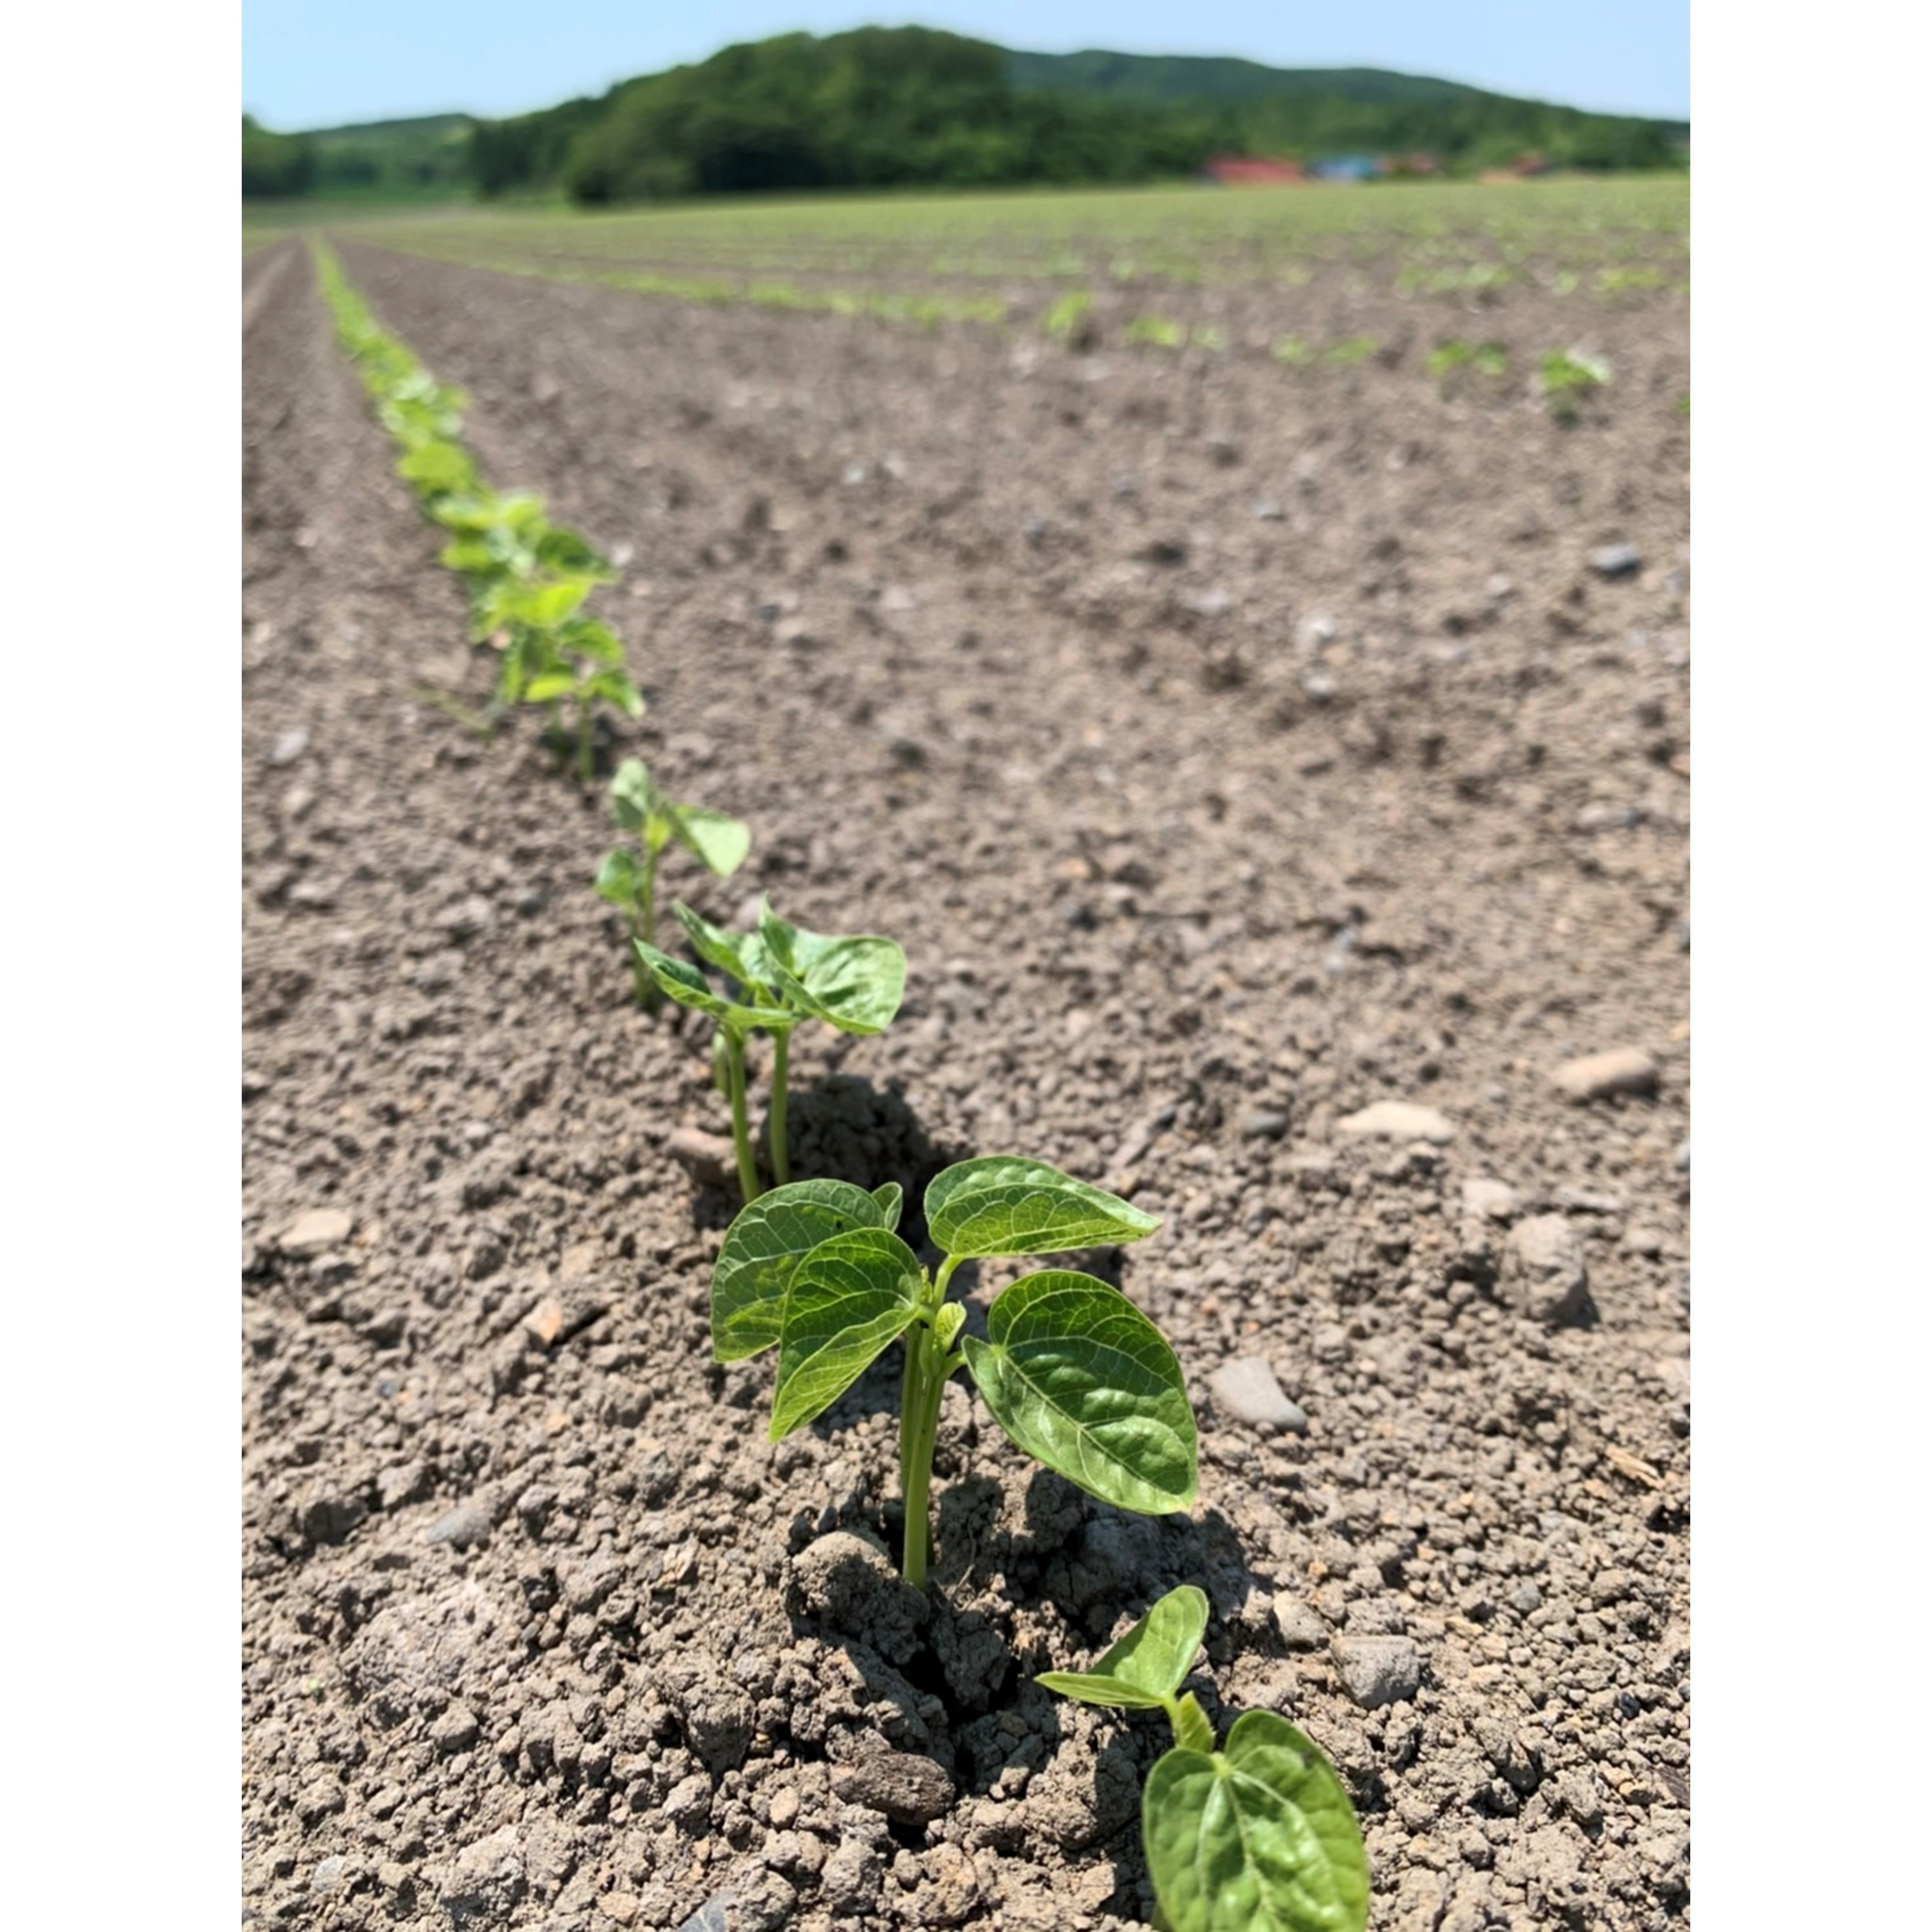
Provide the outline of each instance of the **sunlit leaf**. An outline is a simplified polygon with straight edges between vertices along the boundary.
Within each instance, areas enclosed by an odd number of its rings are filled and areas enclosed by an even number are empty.
[[[1162,1910],[1174,1932],[1363,1932],[1367,1922],[1370,1884],[1366,1854],[1348,1796],[1318,1748],[1292,1724],[1270,1712],[1248,1712],[1237,1720],[1220,1754],[1178,1748],[1156,1762],[1143,1791],[1143,1834],[1148,1864]]]
[[[775,1442],[821,1413],[848,1389],[874,1359],[916,1319],[922,1276],[915,1256],[898,1237],[881,1228],[860,1228],[821,1243],[794,1269],[786,1296],[770,1437]]]
[[[1070,1177],[1043,1162],[998,1155],[973,1160],[945,1168],[928,1186],[924,1202],[931,1238],[945,1253],[964,1257],[1042,1255],[1138,1240],[1157,1229],[1160,1222],[1120,1198]]]
[[[715,1359],[728,1362],[753,1356],[780,1341],[787,1290],[797,1264],[823,1241],[855,1228],[890,1226],[880,1204],[873,1196],[844,1181],[814,1178],[771,1189],[746,1207],[734,1220],[724,1238],[712,1277],[711,1323]]]
[[[1156,1328],[1118,1291],[1091,1276],[1068,1270],[1045,1270],[1028,1276],[997,1297],[988,1314],[987,1342],[968,1335],[962,1341],[967,1362],[994,1416],[1016,1443],[1046,1466],[1110,1504],[1154,1514],[1189,1508],[1196,1495],[1196,1428],[1177,1360]]]

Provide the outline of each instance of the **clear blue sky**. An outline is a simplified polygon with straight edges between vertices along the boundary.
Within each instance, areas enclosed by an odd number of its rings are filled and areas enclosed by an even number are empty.
[[[244,0],[243,106],[270,127],[288,130],[458,110],[488,115],[513,113],[602,91],[614,81],[706,56],[725,44],[800,28],[818,32],[912,20],[1028,50],[1062,52],[1093,46],[1126,52],[1238,55],[1281,67],[1373,66],[1466,82],[1504,92],[1593,109],[1689,118],[1689,0],[1383,0],[1374,6],[1270,4],[1256,0],[934,0],[912,12],[818,0],[718,0],[698,8],[626,4],[606,0]]]

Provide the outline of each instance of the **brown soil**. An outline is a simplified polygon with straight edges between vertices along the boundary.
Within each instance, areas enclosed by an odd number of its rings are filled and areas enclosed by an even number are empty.
[[[704,1037],[631,1004],[615,916],[587,889],[607,838],[602,801],[557,777],[528,728],[482,746],[410,691],[421,682],[481,700],[489,668],[464,644],[455,583],[332,337],[305,258],[286,242],[251,257],[244,278],[244,1901],[250,1923],[315,1926],[1091,1927],[1142,1922],[1138,1783],[1164,1738],[1048,1697],[1031,1674],[1078,1666],[1160,1592],[1200,1583],[1215,1607],[1197,1681],[1211,1713],[1267,1706],[1292,1715],[1331,1752],[1361,1810],[1384,1928],[1642,1927],[1684,1913],[1688,1879],[1687,386],[1681,309],[1602,311],[1616,381],[1575,428],[1554,425],[1513,382],[1444,399],[1411,347],[1352,370],[693,308],[344,248],[350,273],[441,377],[470,391],[469,439],[499,484],[541,490],[559,517],[628,560],[605,604],[628,640],[652,706],[626,736],[676,794],[730,810],[755,835],[744,872],[725,884],[679,869],[668,888],[729,920],[758,892],[823,929],[886,931],[910,960],[906,1004],[887,1034],[862,1042],[806,1036],[794,1060],[796,1166],[912,1186],[970,1154],[1014,1151],[1131,1192],[1161,1232],[1118,1256],[1092,1257],[1174,1340],[1203,1429],[1201,1504],[1190,1516],[1149,1520],[1111,1510],[1029,1466],[956,1384],[939,1438],[934,1578],[910,1598],[864,1548],[896,1538],[895,1361],[774,1450],[764,1439],[770,1360],[715,1366],[706,1328],[710,1262],[732,1202],[695,1189],[664,1150],[680,1125],[722,1130]],[[1218,1410],[1208,1378],[1228,1359],[1260,1355],[1307,1413],[1305,1434],[1261,1434]],[[1588,1269],[1587,1298],[1538,1306],[1510,1220],[1558,1216]],[[1554,1070],[1606,1048],[1645,1049],[1662,1069],[1654,1096],[1575,1102]],[[1352,1697],[1344,1669],[1375,1636],[1411,1640],[1420,1682],[1377,1708]],[[1518,291],[1482,330],[1528,367],[1575,326]],[[1439,1109],[1447,1145],[1351,1138],[1344,1117],[1381,1099]],[[339,1209],[350,1228],[298,1252],[296,1218]],[[1247,332],[1298,325],[1216,291]],[[1628,542],[1640,572],[1605,579],[1598,546]],[[1486,1218],[1465,1184],[1515,1190]]]

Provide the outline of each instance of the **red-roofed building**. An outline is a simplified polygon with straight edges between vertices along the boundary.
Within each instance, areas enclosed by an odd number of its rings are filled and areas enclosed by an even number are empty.
[[[1308,178],[1300,165],[1290,160],[1232,156],[1217,156],[1208,160],[1203,172],[1207,178],[1226,186],[1261,186],[1295,184],[1304,182]]]

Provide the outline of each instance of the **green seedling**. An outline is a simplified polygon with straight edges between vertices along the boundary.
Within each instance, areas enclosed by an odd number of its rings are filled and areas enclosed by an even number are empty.
[[[1186,328],[1176,322],[1156,316],[1138,316],[1129,322],[1125,330],[1125,339],[1130,343],[1148,344],[1169,350],[1179,350],[1185,345],[1187,338]]]
[[[1043,320],[1044,333],[1055,340],[1072,342],[1090,341],[1094,332],[1090,316],[1094,300],[1089,293],[1077,292],[1063,296],[1048,308]]]
[[[470,592],[472,639],[499,642],[502,661],[484,735],[504,710],[523,701],[548,706],[560,754],[567,755],[564,708],[575,706],[578,772],[586,783],[591,776],[595,706],[607,702],[633,719],[642,715],[644,701],[625,669],[622,645],[610,627],[580,611],[586,596],[614,574],[580,536],[550,523],[537,496],[496,493],[480,478],[473,458],[460,440],[465,400],[460,392],[437,384],[405,345],[382,328],[324,244],[313,246],[319,277],[343,344],[354,360],[383,423],[402,448],[397,472],[411,485],[424,513],[450,533],[440,561],[463,574]]]
[[[1508,373],[1508,350],[1503,344],[1492,341],[1476,343],[1459,338],[1444,342],[1430,353],[1424,366],[1428,376],[1444,384],[1457,370],[1471,367],[1485,376],[1498,379]]]
[[[1334,344],[1326,351],[1326,360],[1336,364],[1347,365],[1360,363],[1376,354],[1378,345],[1373,338],[1358,336]]]
[[[1121,1292],[1090,1275],[1058,1268],[1027,1274],[992,1300],[984,1340],[963,1334],[967,1310],[946,1297],[955,1270],[968,1258],[1037,1256],[1142,1239],[1160,1224],[1128,1203],[1034,1160],[997,1156],[957,1163],[933,1179],[923,1199],[928,1237],[944,1258],[930,1276],[896,1232],[902,1202],[896,1184],[869,1193],[841,1181],[812,1180],[774,1189],[742,1210],[727,1232],[712,1276],[712,1325],[715,1359],[734,1362],[778,1348],[770,1439],[776,1442],[827,1410],[895,1340],[905,1349],[899,1454],[904,1516],[902,1570],[910,1582],[923,1583],[928,1562],[928,1491],[944,1385],[963,1366],[1006,1435],[1037,1461],[1106,1503],[1150,1514],[1187,1509],[1197,1495],[1197,1431],[1177,1360],[1160,1332]]]
[[[786,1114],[788,1042],[795,1026],[814,1018],[854,1036],[876,1035],[891,1023],[903,997],[906,968],[904,951],[890,939],[871,935],[827,937],[792,926],[777,916],[763,902],[756,932],[730,935],[677,902],[672,908],[700,960],[726,975],[740,989],[735,999],[714,992],[700,968],[667,955],[640,938],[633,948],[661,992],[678,1004],[705,1013],[718,1023],[713,1046],[714,1078],[722,1064],[743,1200],[749,1204],[762,1190],[747,1120],[745,1054],[749,1034],[764,1031],[773,1040],[769,1141],[774,1180],[782,1187],[790,1182]]]
[[[742,822],[703,807],[673,802],[658,790],[643,761],[632,758],[621,763],[609,788],[612,814],[619,827],[634,837],[636,844],[616,846],[605,854],[592,882],[598,895],[625,912],[632,939],[656,946],[656,883],[659,859],[667,847],[675,843],[692,854],[719,877],[728,877],[741,866],[749,850],[750,831]],[[649,968],[633,949],[632,964],[634,989],[640,1004],[655,1006],[659,995]]]
[[[1568,424],[1578,420],[1580,400],[1610,382],[1610,370],[1604,362],[1573,351],[1552,350],[1543,358],[1539,371],[1540,387],[1553,418]]]
[[[1143,1790],[1143,1844],[1163,1924],[1172,1932],[1364,1932],[1368,1917],[1370,1876],[1358,1822],[1347,1792],[1321,1749],[1290,1722],[1269,1711],[1240,1715],[1218,1750],[1210,1721],[1192,1694],[1180,1695],[1207,1627],[1209,1603],[1199,1588],[1184,1585],[1163,1597],[1085,1673],[1045,1672],[1036,1681],[1053,1692],[1103,1708],[1161,1708],[1168,1718],[1174,1745],[1154,1764]]]
[[[1307,342],[1300,336],[1291,334],[1280,338],[1273,344],[1272,353],[1275,359],[1290,366],[1303,366],[1312,359],[1312,351]]]

